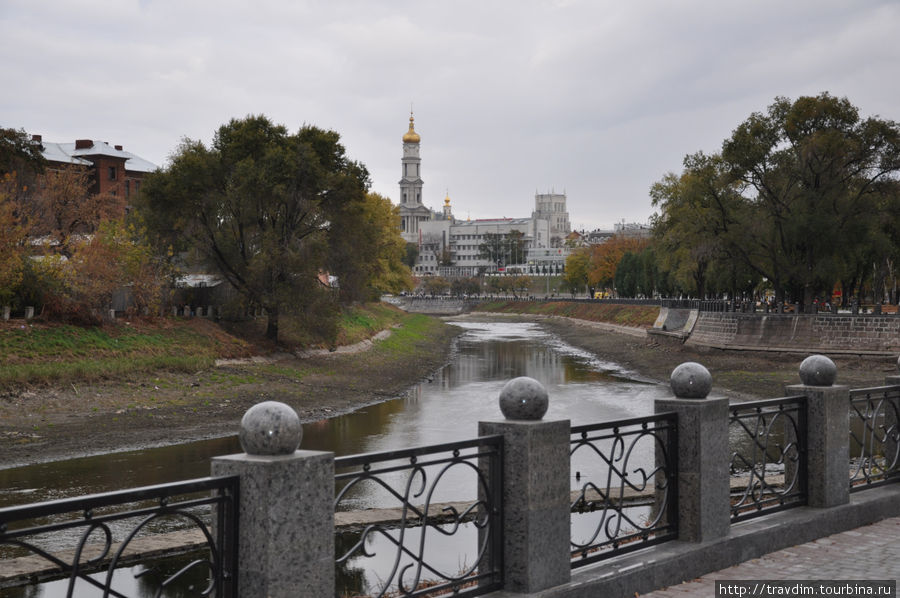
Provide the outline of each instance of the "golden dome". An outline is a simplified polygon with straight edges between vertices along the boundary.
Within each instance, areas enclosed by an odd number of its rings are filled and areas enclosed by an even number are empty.
[[[411,113],[409,120],[409,128],[408,132],[404,134],[402,139],[404,143],[420,143],[420,136],[415,132],[414,127],[414,118]]]
[[[451,200],[448,193],[444,200],[444,205],[449,207]]]

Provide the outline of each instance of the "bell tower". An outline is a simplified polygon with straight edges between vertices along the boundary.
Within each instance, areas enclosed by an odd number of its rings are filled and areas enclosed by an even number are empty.
[[[400,190],[400,196],[401,234],[407,242],[416,243],[420,242],[419,222],[431,219],[431,210],[424,206],[422,202],[422,190],[423,182],[421,178],[420,137],[414,128],[414,117],[411,111],[408,131],[402,136],[403,146],[403,153],[401,161],[402,175],[399,182]]]
[[[409,122],[409,129],[403,136],[402,177],[400,181],[401,205],[405,205],[411,208],[415,208],[422,203],[421,195],[423,182],[420,176],[421,159],[420,154],[420,137],[414,129],[414,117],[411,111]]]

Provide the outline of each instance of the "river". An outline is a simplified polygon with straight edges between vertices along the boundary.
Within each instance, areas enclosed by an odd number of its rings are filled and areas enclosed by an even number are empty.
[[[411,390],[406,397],[371,405],[353,413],[304,425],[301,449],[334,451],[338,456],[462,440],[476,437],[478,421],[503,419],[498,406],[499,392],[508,379],[520,376],[534,377],[547,388],[551,402],[545,419],[570,419],[574,425],[651,414],[654,399],[671,396],[668,388],[569,345],[536,323],[462,320],[454,322],[466,330],[458,340],[451,363]],[[0,470],[0,506],[34,502],[205,476],[209,474],[209,458],[241,451],[236,436],[205,441]],[[26,594],[0,592],[0,596],[25,596],[51,598],[60,595],[57,584],[46,584]]]

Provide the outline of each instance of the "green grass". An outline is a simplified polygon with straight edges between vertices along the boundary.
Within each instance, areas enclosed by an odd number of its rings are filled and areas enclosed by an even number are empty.
[[[543,315],[552,315],[636,327],[651,327],[659,313],[659,306],[624,305],[610,304],[543,301],[533,302],[507,301],[494,301],[479,305],[478,311]]]
[[[213,358],[206,357],[167,355],[158,355],[137,359],[118,358],[98,359],[86,359],[6,365],[0,368],[0,387],[29,384],[46,384],[75,381],[88,382],[111,378],[126,377],[135,373],[145,373],[163,370],[189,372],[197,371],[212,366]]]
[[[66,325],[34,325],[25,327],[0,329],[0,388],[30,384],[51,384],[71,382],[93,381],[109,378],[126,378],[136,373],[140,374],[164,370],[184,372],[195,372],[212,366],[221,349],[220,340],[188,326],[153,327],[144,326],[139,330],[127,325],[100,327],[81,327]],[[240,344],[235,338],[235,346]]]
[[[379,332],[400,323],[404,316],[403,312],[384,304],[377,303],[351,307],[343,311],[339,320],[337,340],[339,345],[350,345],[372,337]]]
[[[409,314],[403,318],[401,327],[396,328],[390,336],[376,343],[376,350],[386,352],[393,355],[413,354],[416,350],[416,342],[436,333],[444,326],[443,322],[434,318],[420,314]]]
[[[127,324],[99,327],[81,327],[66,325],[38,324],[0,329],[0,388],[30,385],[79,383],[108,379],[126,379],[136,374],[143,375],[161,371],[192,372],[206,371],[202,379],[207,384],[233,386],[257,382],[269,374],[299,381],[309,373],[301,369],[271,365],[259,367],[252,373],[221,372],[211,369],[216,358],[248,353],[248,343],[227,334],[210,322],[180,322],[163,321],[155,323]],[[413,351],[408,345],[440,324],[425,316],[410,316],[388,304],[365,304],[343,310],[338,322],[337,345],[349,345],[370,338],[379,332],[402,324],[385,343],[379,343],[386,352]],[[310,339],[312,345],[330,346],[328,341]]]

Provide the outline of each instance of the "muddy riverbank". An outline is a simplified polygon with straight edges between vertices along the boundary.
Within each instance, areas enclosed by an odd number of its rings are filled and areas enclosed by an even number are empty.
[[[407,347],[386,349],[377,343],[363,352],[310,353],[301,358],[291,355],[276,355],[257,361],[234,362],[194,374],[169,373],[94,384],[22,389],[0,396],[0,468],[77,456],[178,443],[234,434],[245,411],[259,400],[279,400],[293,406],[304,421],[316,421],[402,395],[449,360],[454,338],[461,331],[452,325],[436,324],[423,337],[410,339]],[[658,344],[640,336],[599,330],[580,321],[554,317],[541,320],[543,324],[570,344],[664,384],[674,367],[687,360],[703,363],[713,374],[715,395],[749,399],[782,396],[784,384],[799,383],[797,371],[803,355],[691,350],[681,345]],[[857,387],[881,385],[885,376],[897,372],[893,359],[836,357],[839,383]]]
[[[275,354],[261,358],[227,361],[223,365],[191,374],[167,372],[115,381],[19,389],[0,395],[0,468],[73,457],[172,444],[236,434],[243,414],[255,403],[272,399],[292,405],[304,422],[315,421],[354,410],[365,405],[401,396],[415,384],[426,379],[449,360],[453,341],[461,329],[436,321],[422,336],[409,336],[402,348],[376,342],[357,351],[309,352],[302,356]]]

